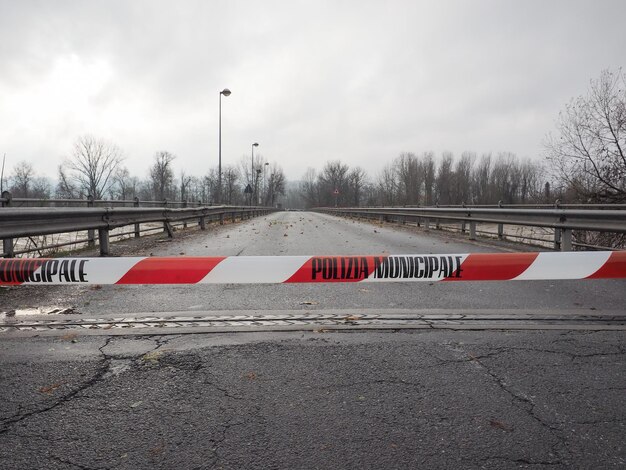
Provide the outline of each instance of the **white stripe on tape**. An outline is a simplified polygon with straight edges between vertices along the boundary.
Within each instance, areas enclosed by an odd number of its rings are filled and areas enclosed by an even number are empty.
[[[228,283],[282,283],[288,279],[306,262],[311,258],[308,256],[287,256],[283,257],[267,256],[243,256],[241,257],[229,257],[220,262],[217,266],[202,279],[199,283],[217,283],[221,284]]]
[[[521,274],[513,279],[517,280],[580,279],[585,278],[594,273],[607,262],[612,252],[578,252],[556,253],[541,252],[530,266]]]

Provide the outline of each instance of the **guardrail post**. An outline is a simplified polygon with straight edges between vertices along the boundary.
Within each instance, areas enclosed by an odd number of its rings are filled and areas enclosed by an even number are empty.
[[[498,224],[497,229],[497,233],[499,241],[504,239],[504,224]]]
[[[163,224],[163,232],[168,234],[168,237],[172,238],[173,236],[171,228],[169,225],[170,224],[166,221],[164,221]],[[168,201],[166,200],[168,199],[164,199],[163,202],[163,207],[164,209],[167,208]]]
[[[476,240],[476,222],[470,221],[469,228],[469,240]]]
[[[140,225],[139,223],[135,223],[134,226],[134,236],[135,238],[139,238],[140,236]],[[135,207],[139,207],[140,203],[139,202],[139,198],[135,196],[133,206]]]
[[[219,225],[224,225],[224,213],[220,213],[219,218]]]
[[[235,223],[236,219],[236,213],[233,211],[231,214],[232,219],[232,223]]]
[[[199,225],[201,230],[206,230],[206,219],[204,215],[201,215],[199,219]]]
[[[183,222],[183,228],[186,229],[187,227],[187,219],[184,219]],[[187,208],[188,206],[188,201],[186,200],[184,201],[183,202],[183,208]]]
[[[5,258],[14,258],[14,244],[12,238],[3,239],[3,252]],[[11,206],[12,198],[12,194],[8,191],[3,191],[1,195],[3,199],[2,203],[2,207],[7,207]]]
[[[429,231],[430,229],[430,219],[426,218],[425,218],[423,223],[424,225],[424,229],[425,231]]]
[[[109,256],[109,232],[108,228],[98,228],[98,234],[100,250],[100,256]]]
[[[561,234],[561,251],[572,251],[572,230],[570,229],[562,229]]]
[[[561,248],[561,229],[559,228],[555,228],[554,231],[554,247],[553,245],[554,250],[560,250]]]
[[[7,258],[14,258],[15,254],[14,253],[14,248],[13,239],[9,238],[5,239],[3,239],[3,249],[4,257]]]
[[[462,221],[461,224],[461,233],[464,234],[466,233],[466,221]]]
[[[12,198],[12,196],[10,192],[8,191],[3,191],[1,195],[2,199],[4,199],[2,202],[2,207],[7,207],[11,206]]]
[[[94,229],[90,229],[86,232],[88,232],[87,236],[88,240],[88,246],[91,247],[95,246],[95,231]],[[88,195],[87,196],[87,207],[93,207],[94,205],[94,196],[90,194]]]

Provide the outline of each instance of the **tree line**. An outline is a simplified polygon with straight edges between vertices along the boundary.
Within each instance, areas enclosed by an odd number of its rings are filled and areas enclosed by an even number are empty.
[[[319,173],[312,169],[307,170],[300,185],[300,195],[306,207],[323,206],[397,206],[481,204],[524,204],[550,201],[553,196],[550,192],[550,184],[543,180],[543,164],[526,159],[520,159],[512,153],[484,154],[479,158],[474,152],[463,152],[458,159],[449,151],[437,156],[432,152],[424,152],[418,155],[414,153],[402,153],[383,168],[377,176],[372,178],[360,167],[351,168],[340,161],[329,161]]]
[[[176,156],[168,151],[157,151],[144,179],[132,174],[123,164],[124,158],[121,149],[113,144],[89,135],[77,138],[70,155],[59,167],[56,185],[48,178],[37,176],[33,164],[23,161],[18,163],[9,177],[7,187],[13,197],[34,198],[83,199],[90,195],[97,199],[128,200],[138,199],[152,201],[186,201],[213,204],[221,203],[231,205],[257,204],[266,205],[275,205],[279,197],[285,193],[286,180],[282,169],[278,164],[267,162],[263,156],[255,156],[254,169],[247,156],[242,157],[238,165],[229,165],[222,169],[221,191],[220,191],[218,168],[211,168],[205,176],[193,175],[183,169],[176,171],[175,164]],[[248,184],[253,190],[245,194],[244,189]]]

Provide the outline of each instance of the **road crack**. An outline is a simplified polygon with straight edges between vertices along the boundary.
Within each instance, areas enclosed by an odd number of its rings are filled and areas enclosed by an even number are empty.
[[[479,366],[489,376],[490,376],[499,388],[512,398],[512,403],[519,409],[523,411],[533,420],[546,430],[555,438],[562,448],[562,451],[553,448],[555,454],[559,455],[559,459],[555,462],[545,461],[541,463],[544,465],[561,464],[563,460],[562,452],[567,452],[567,447],[564,439],[560,434],[562,430],[545,421],[535,413],[535,409],[536,405],[533,400],[529,398],[524,394],[516,392],[507,386],[505,380],[500,377],[487,365],[478,357],[472,356],[471,361]]]
[[[3,421],[0,430],[0,435],[7,433],[15,425],[33,416],[49,412],[66,403],[67,403],[86,390],[98,383],[109,370],[110,361],[110,357],[105,354],[103,350],[110,342],[113,337],[108,337],[103,345],[98,348],[104,359],[101,361],[101,365],[93,376],[81,385],[62,396],[58,400],[42,408],[22,413],[19,413],[8,419]]]

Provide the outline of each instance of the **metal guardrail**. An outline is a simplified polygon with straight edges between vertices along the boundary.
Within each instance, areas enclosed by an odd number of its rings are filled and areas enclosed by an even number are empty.
[[[11,257],[15,255],[13,238],[83,231],[88,230],[88,245],[95,245],[95,230],[97,230],[101,256],[109,255],[109,230],[134,224],[134,237],[140,237],[140,223],[162,222],[166,232],[172,237],[171,222],[197,220],[201,230],[205,229],[207,220],[219,220],[221,225],[226,217],[231,217],[233,222],[238,217],[243,219],[267,214],[276,210],[275,208],[242,206],[212,206],[193,208],[107,208],[78,208],[74,207],[60,208],[56,207],[44,208],[19,208],[3,207],[0,211],[0,237],[3,241],[3,249],[4,257]]]
[[[491,208],[463,207],[388,207],[366,208],[316,208],[315,211],[342,216],[359,217],[404,223],[411,220],[429,230],[431,220],[435,220],[437,225],[443,222],[461,223],[461,232],[466,232],[466,225],[469,225],[469,240],[476,240],[476,225],[480,223],[498,224],[498,238],[504,239],[504,225],[541,227],[554,229],[554,248],[564,251],[572,251],[572,230],[579,230],[620,233],[626,233],[626,210],[623,210],[623,205],[619,205],[617,209],[609,209],[605,206],[601,209],[563,209]]]
[[[157,201],[145,200],[140,200],[137,196],[133,199],[119,200],[94,199],[92,196],[88,196],[84,199],[65,199],[59,198],[55,199],[47,198],[16,198],[8,191],[4,191],[0,196],[0,206],[3,207],[115,207],[119,206],[128,207],[179,207],[183,208],[190,207],[197,207],[214,206],[212,204],[201,201],[171,201],[166,199]]]

